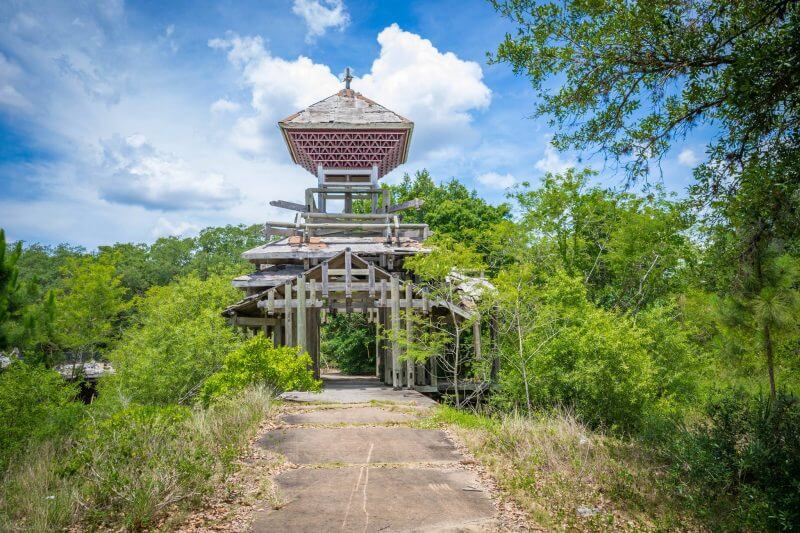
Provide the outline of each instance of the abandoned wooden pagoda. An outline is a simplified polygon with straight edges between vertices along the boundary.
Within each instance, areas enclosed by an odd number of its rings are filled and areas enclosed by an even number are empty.
[[[316,186],[306,189],[304,202],[272,201],[271,205],[296,212],[293,222],[266,222],[264,229],[266,244],[244,252],[243,257],[256,266],[253,273],[236,278],[232,284],[246,293],[243,299],[223,311],[233,324],[271,336],[276,345],[300,346],[313,359],[315,376],[319,377],[320,327],[329,313],[365,313],[376,326],[376,375],[385,383],[396,388],[413,388],[425,392],[441,392],[448,386],[435,358],[421,365],[404,360],[397,335],[413,336],[411,320],[405,320],[406,311],[455,317],[459,319],[474,318],[475,309],[467,297],[458,304],[436,301],[414,283],[413,276],[403,268],[405,257],[430,251],[423,243],[430,233],[426,224],[403,223],[402,211],[421,207],[419,200],[392,206],[387,189],[381,188],[378,181],[407,159],[414,123],[352,90],[348,73],[345,89],[280,121],[278,126],[293,160],[317,178]],[[472,331],[474,356],[480,358],[481,322],[476,320]],[[367,213],[352,212],[355,200],[367,208]],[[333,205],[343,206],[342,212],[328,212]]]

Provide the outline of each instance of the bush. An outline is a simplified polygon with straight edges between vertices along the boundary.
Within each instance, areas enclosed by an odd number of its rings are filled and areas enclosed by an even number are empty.
[[[345,374],[372,374],[375,370],[375,355],[374,351],[375,337],[375,328],[368,323],[365,316],[361,314],[338,314],[332,316],[324,327],[323,334],[322,353],[327,357]]]
[[[137,324],[126,332],[120,344],[109,356],[118,372],[112,381],[126,397],[135,402],[145,404],[189,403],[207,378],[221,367],[225,355],[241,344],[241,339],[220,314],[220,310],[237,296],[227,277],[212,277],[204,281],[191,274],[168,286],[151,288],[137,303]]]
[[[321,382],[314,380],[312,368],[313,362],[308,354],[298,354],[298,348],[285,346],[275,347],[267,337],[258,335],[245,342],[242,346],[228,354],[225,358],[221,370],[210,377],[203,386],[199,397],[207,404],[211,401],[238,391],[255,384],[267,386],[276,392],[291,390],[320,390]]]
[[[706,509],[710,518],[727,520],[730,527],[750,526],[759,529],[797,529],[800,525],[800,399],[786,392],[780,392],[775,403],[764,394],[752,395],[739,390],[721,395],[707,405],[707,423],[684,430],[673,443],[669,453],[675,466],[672,473],[675,481],[690,500]],[[722,515],[721,509],[733,509],[726,517]]]
[[[0,373],[0,474],[5,470],[10,460],[23,449],[38,442],[68,434],[73,428],[84,412],[84,407],[81,403],[74,401],[77,393],[76,387],[68,385],[57,372],[17,361]]]
[[[593,427],[606,426],[627,431],[637,429],[653,404],[656,395],[655,370],[646,346],[647,342],[643,331],[635,326],[630,319],[596,307],[588,301],[582,281],[561,273],[549,277],[542,286],[529,286],[521,297],[530,316],[524,318],[530,322],[500,337],[503,362],[499,396],[494,399],[503,409],[527,407],[527,396],[531,401],[532,407],[549,409],[556,404],[571,408],[581,421]],[[518,350],[518,331],[522,331],[522,355]]]
[[[112,401],[91,406],[90,413],[71,441],[65,441],[56,446],[48,442],[34,448],[7,472],[0,485],[0,530],[30,530],[41,531],[67,529],[84,530],[136,530],[157,528],[161,519],[169,512],[194,506],[224,481],[235,467],[237,455],[248,442],[271,405],[271,391],[255,387],[245,391],[233,398],[221,400],[208,409],[130,404],[122,407]]]

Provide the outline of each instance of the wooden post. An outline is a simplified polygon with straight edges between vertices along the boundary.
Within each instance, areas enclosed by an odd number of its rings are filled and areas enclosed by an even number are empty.
[[[375,331],[375,349],[376,365],[375,369],[376,373],[376,377],[381,378],[380,367],[381,363],[380,342],[380,331],[379,318],[380,310],[376,310],[376,316],[374,321]]]
[[[307,333],[307,320],[306,297],[306,284],[305,275],[300,275],[297,280],[297,299],[298,303],[297,312],[297,342],[303,352],[307,352],[309,348]]]
[[[381,314],[382,332],[384,336],[381,342],[381,350],[383,362],[384,374],[384,382],[387,386],[392,384],[393,374],[390,351],[389,348],[389,341],[385,336],[389,329],[389,309],[385,308],[380,308]]]
[[[399,283],[397,275],[393,274],[391,278],[391,323],[392,339],[391,344],[393,377],[392,384],[394,389],[399,389],[402,384],[402,373],[399,360],[400,354],[400,346],[398,341],[398,337],[400,333],[400,306]]]
[[[474,357],[476,361],[482,360],[481,345],[481,318],[479,314],[478,314],[472,327],[473,329],[473,335]]]
[[[292,308],[291,304],[292,302],[292,284],[287,282],[284,286],[285,293],[284,300],[284,322],[285,345],[288,346],[294,346],[293,333]]]
[[[320,375],[320,366],[319,362],[320,358],[320,310],[316,308],[310,308],[307,313],[307,350],[313,361],[313,370],[315,379],[319,379]]]
[[[283,346],[285,341],[284,340],[284,325],[280,323],[276,323],[273,329],[273,345],[277,347],[278,346]]]
[[[413,297],[411,283],[407,282],[405,284],[406,310],[405,320],[406,330],[406,355],[412,340],[413,320],[412,316],[413,308]],[[411,358],[407,358],[406,363],[406,386],[410,389],[414,388],[415,382],[415,366],[414,362]]]

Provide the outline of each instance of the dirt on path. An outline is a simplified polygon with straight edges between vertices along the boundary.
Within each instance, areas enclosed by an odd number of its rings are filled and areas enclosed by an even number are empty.
[[[429,399],[414,391],[387,391],[375,380],[359,378],[356,383],[342,377],[326,381],[326,391],[320,396],[303,395],[285,403],[280,416],[264,428],[242,470],[230,483],[239,485],[229,502],[217,501],[217,517],[212,508],[204,517],[189,521],[185,529],[195,531],[318,532],[337,531],[380,532],[413,531],[492,531],[505,530],[491,481],[482,475],[474,460],[466,456],[447,433],[441,430],[420,428],[420,422],[432,406]],[[345,398],[345,403],[321,403],[315,399],[337,397]],[[375,399],[387,393],[394,396],[391,400]],[[363,392],[364,401],[358,402],[359,392]]]

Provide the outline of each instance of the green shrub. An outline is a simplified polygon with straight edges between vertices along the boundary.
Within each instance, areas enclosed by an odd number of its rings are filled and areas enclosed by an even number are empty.
[[[237,456],[247,444],[271,405],[271,391],[256,386],[218,402],[206,409],[185,407],[130,404],[123,406],[115,399],[92,405],[86,418],[72,438],[55,443],[50,440],[32,448],[5,473],[0,484],[0,530],[21,530],[44,531],[68,529],[77,530],[133,530],[152,529],[169,513],[201,504],[202,496],[216,489],[235,469]]]
[[[708,422],[683,430],[670,446],[669,454],[674,466],[672,473],[674,480],[690,502],[705,509],[709,516],[724,528],[748,526],[753,528],[775,530],[800,528],[800,399],[782,390],[774,402],[765,394],[752,395],[739,390],[719,396],[707,405]],[[722,511],[731,509],[726,515]]]
[[[643,331],[635,326],[631,320],[595,306],[587,299],[582,280],[558,273],[548,278],[541,286],[530,285],[522,289],[523,294],[512,293],[512,298],[500,299],[500,306],[521,299],[526,315],[522,318],[520,327],[506,329],[499,339],[503,360],[499,393],[493,400],[500,408],[527,408],[529,398],[532,408],[550,409],[557,404],[573,410],[581,421],[593,427],[604,426],[629,431],[637,428],[652,406],[656,397],[655,368],[646,347],[647,341]],[[501,291],[518,291],[521,284],[507,284],[501,277],[498,283]]]
[[[81,403],[74,401],[77,393],[76,387],[67,384],[57,372],[17,361],[0,373],[0,474],[4,471],[10,459],[26,447],[50,438],[60,437],[69,433],[83,414],[85,408]]]
[[[375,372],[375,328],[367,322],[365,315],[353,313],[355,314],[339,314],[331,316],[323,331],[322,353],[345,374],[370,374]]]
[[[241,339],[220,314],[220,310],[238,296],[230,284],[230,279],[222,276],[201,280],[193,274],[180,279],[169,286],[151,288],[137,303],[137,323],[127,331],[119,345],[109,356],[118,372],[111,381],[121,393],[134,402],[148,404],[190,403],[206,378],[220,368],[225,355],[239,345]]]
[[[308,354],[299,354],[298,348],[285,346],[275,347],[267,337],[259,335],[252,338],[226,356],[222,365],[222,369],[210,377],[201,388],[200,397],[205,403],[241,390],[251,385],[266,385],[276,392],[291,390],[320,390],[321,382],[314,380],[312,369],[313,362]]]

